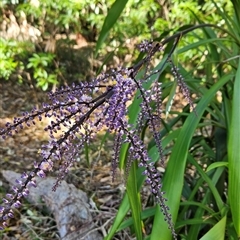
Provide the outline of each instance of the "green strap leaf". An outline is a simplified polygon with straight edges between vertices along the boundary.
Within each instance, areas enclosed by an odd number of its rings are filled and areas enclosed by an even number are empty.
[[[228,167],[228,162],[215,162],[210,165],[209,166],[206,171],[207,172],[211,171],[213,169],[221,167]]]
[[[107,16],[106,17],[97,42],[96,47],[96,54],[107,37],[109,32],[114,25],[121,14],[128,0],[116,0],[110,9]]]
[[[196,107],[197,117],[195,113],[191,113],[186,120],[180,132],[171,154],[163,181],[163,189],[166,193],[166,198],[169,200],[165,203],[169,206],[172,216],[173,222],[175,222],[177,218],[182,191],[185,167],[188,154],[188,150],[190,145],[191,140],[199,122],[203,113],[208,106],[217,91],[233,77],[233,76],[229,74],[224,76],[214,85],[205,93],[201,100]],[[159,232],[159,239],[169,240],[173,238],[167,224],[164,220],[164,216],[160,216],[161,218]]]
[[[224,216],[219,222],[204,235],[200,240],[214,240],[212,239],[224,240],[225,235],[226,221],[226,216]]]
[[[228,192],[230,205],[232,214],[233,222],[235,229],[237,233],[238,237],[240,237],[240,184],[240,154],[239,150],[240,142],[240,109],[239,105],[240,101],[240,60],[239,62],[238,69],[236,75],[234,86],[232,109],[232,115],[230,123],[230,132],[228,146],[228,150],[229,172],[229,190]]]
[[[142,234],[141,215],[141,207],[140,194],[138,191],[136,175],[137,163],[135,160],[132,165],[131,170],[128,177],[127,188],[127,192],[131,208],[132,213],[133,223],[135,231],[136,237],[138,240],[142,240]]]

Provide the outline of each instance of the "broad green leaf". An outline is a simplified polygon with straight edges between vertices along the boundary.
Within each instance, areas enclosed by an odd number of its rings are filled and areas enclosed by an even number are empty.
[[[210,229],[200,240],[224,240],[225,238],[226,222],[226,216],[224,216],[221,220]]]
[[[150,239],[153,240],[159,240],[159,229],[161,225],[159,224],[161,224],[160,220],[160,216],[162,213],[159,205],[157,205],[156,210],[155,217],[154,215],[154,220],[153,224],[152,231]]]

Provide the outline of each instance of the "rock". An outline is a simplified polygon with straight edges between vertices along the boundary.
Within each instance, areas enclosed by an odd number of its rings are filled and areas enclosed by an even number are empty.
[[[79,190],[73,185],[69,184],[64,180],[54,193],[52,190],[52,188],[56,182],[56,178],[48,177],[43,179],[37,177],[36,180],[37,184],[37,188],[31,188],[29,196],[27,198],[28,201],[36,205],[40,202],[44,201],[49,211],[51,211],[55,218],[61,239],[64,240],[78,240],[82,239],[87,240],[98,240],[102,239],[101,235],[97,231],[94,231],[94,226],[89,208],[88,200],[87,196],[83,191]],[[15,180],[21,178],[21,174],[16,173],[13,171],[4,171],[3,169],[2,173],[4,177],[10,184],[15,185]]]

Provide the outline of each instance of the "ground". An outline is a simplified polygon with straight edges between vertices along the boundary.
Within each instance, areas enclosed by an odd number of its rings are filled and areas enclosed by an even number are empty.
[[[81,161],[76,163],[71,169],[65,180],[69,183],[73,184],[79,189],[87,193],[87,195],[93,202],[96,206],[97,211],[93,211],[93,216],[96,227],[100,229],[100,231],[104,236],[104,231],[108,231],[115,216],[124,192],[125,177],[118,172],[115,182],[112,182],[111,167],[111,152],[113,143],[110,138],[105,144],[103,148],[99,149],[102,136],[100,135],[90,146],[89,157],[90,163],[87,162],[84,155]],[[48,139],[48,134],[43,130],[47,122],[44,120],[35,126],[29,128],[25,127],[22,131],[12,137],[5,140],[0,139],[0,160],[1,170],[11,170],[20,173],[27,172],[32,170],[34,161],[40,162],[41,158],[39,154],[39,150],[42,144],[46,143]],[[23,207],[19,209],[16,215],[17,217],[10,222],[10,228],[0,236],[5,240],[10,240],[21,239],[20,236],[27,240],[37,239],[50,240],[59,239],[56,224],[51,213],[41,211],[35,206],[31,205],[25,200]],[[0,128],[15,117],[21,116],[23,111],[30,111],[34,106],[41,107],[42,102],[48,102],[47,93],[40,90],[36,90],[32,85],[27,83],[21,84],[11,81],[1,81],[0,86],[0,90],[2,94],[0,101]],[[8,191],[10,187],[0,172],[0,197],[2,198]],[[150,193],[148,187],[144,186],[142,193],[144,203],[148,202]],[[127,232],[123,231],[114,239],[132,239]],[[178,96],[175,99],[175,104],[174,108],[180,109],[179,104],[183,107],[183,98]],[[44,235],[40,235],[43,229],[49,229],[49,231],[45,231]],[[54,176],[54,173],[50,173],[49,176]]]
[[[114,218],[121,200],[122,194],[124,187],[124,178],[119,174],[114,183],[112,182],[111,169],[111,157],[108,148],[112,144],[107,142],[106,147],[99,152],[97,144],[92,144],[90,152],[90,164],[85,161],[78,162],[70,169],[70,173],[66,176],[66,181],[73,184],[78,188],[86,192],[89,198],[91,198],[99,211],[94,213],[93,216],[96,226],[101,226],[109,220]],[[44,131],[44,121],[35,127],[25,128],[20,132],[12,137],[5,140],[0,139],[0,160],[1,170],[11,170],[21,173],[30,171],[33,167],[33,162],[42,160],[38,152],[42,144],[47,141],[48,136]],[[25,200],[23,207],[18,210],[15,219],[11,220],[9,229],[0,236],[3,240],[28,239],[39,239],[50,240],[59,239],[55,222],[52,216],[49,212],[41,212],[36,206],[32,206]],[[7,121],[11,121],[13,117],[20,116],[25,111],[29,111],[35,106],[40,107],[42,102],[48,100],[46,93],[36,89],[25,83],[21,84],[10,81],[1,81],[0,86],[2,95],[0,101],[1,101],[0,112],[0,127],[4,127]],[[10,187],[0,172],[0,197],[2,198],[8,191]],[[110,226],[111,220],[105,226],[106,232]],[[47,228],[50,230],[41,235],[42,230]],[[27,224],[22,219],[28,219]]]

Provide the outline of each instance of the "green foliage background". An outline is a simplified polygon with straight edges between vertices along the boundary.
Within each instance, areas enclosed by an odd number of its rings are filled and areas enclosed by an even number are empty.
[[[82,1],[74,0],[70,1],[66,0],[57,1],[47,0],[36,1],[35,5],[27,1],[15,1],[5,0],[0,3],[1,16],[0,14],[0,22],[10,22],[9,15],[12,14],[20,26],[24,15],[27,23],[39,30],[41,35],[38,40],[37,44],[30,41],[22,41],[10,38],[6,39],[3,31],[0,40],[0,54],[1,58],[0,67],[0,78],[7,80],[11,78],[22,82],[26,81],[26,74],[30,74],[32,82],[37,86],[45,90],[49,89],[53,84],[60,85],[67,81],[80,81],[88,75],[94,75],[82,71],[76,72],[76,69],[67,68],[70,57],[76,61],[85,62],[90,59],[79,59],[79,56],[75,57],[72,54],[60,53],[66,50],[72,49],[75,43],[69,36],[72,34],[82,34],[93,47],[97,40],[99,44],[99,34],[101,30],[109,9],[115,1],[111,0],[106,1],[88,0]],[[159,40],[164,36],[174,33],[180,27],[196,23],[197,20],[204,22],[208,22],[222,26],[225,21],[220,14],[217,13],[217,6],[229,14],[233,14],[233,10],[231,2],[226,0],[222,1],[217,1],[215,6],[213,2],[209,0],[204,2],[190,1],[179,1],[175,0],[169,1],[141,0],[130,0],[128,1],[121,1],[120,5],[124,8],[117,19],[116,23],[111,26],[111,31],[106,32],[106,38],[100,47],[97,43],[96,50],[100,50],[98,59],[102,59],[107,66],[115,65],[113,61],[113,51],[116,59],[116,57],[126,65],[130,65],[132,60],[137,57],[135,45],[144,39],[154,39]],[[55,40],[57,34],[63,33],[67,35],[67,39],[62,39],[62,41],[53,51],[46,46],[50,42]],[[181,55],[183,62],[191,61],[201,53],[196,49],[192,49]],[[180,43],[180,46],[187,45],[196,41],[196,34],[203,37],[201,30],[189,35]],[[110,54],[110,58],[105,59],[106,54]],[[60,48],[61,43],[64,49]],[[73,75],[68,73],[73,71]],[[96,68],[100,68],[99,64]]]
[[[239,0],[173,1],[134,0],[124,1],[57,1],[43,0],[40,7],[35,7],[28,3],[4,1],[1,4],[2,17],[9,8],[18,19],[24,11],[29,23],[40,30],[42,39],[40,43],[25,42],[1,38],[0,53],[0,77],[5,80],[13,78],[24,82],[26,72],[30,74],[35,85],[45,90],[54,84],[70,83],[74,81],[81,81],[85,76],[66,67],[69,60],[65,52],[66,59],[57,52],[44,52],[46,40],[57,34],[63,33],[67,35],[81,33],[92,45],[92,57],[100,60],[100,64],[93,67],[94,74],[109,67],[115,67],[120,63],[129,67],[136,59],[144,57],[136,51],[135,44],[146,38],[161,41],[166,37],[176,32],[183,31],[192,26],[203,23],[212,23],[212,27],[200,27],[183,35],[174,54],[173,58],[191,91],[196,108],[197,115],[186,106],[182,109],[175,109],[173,103],[176,90],[176,83],[171,75],[171,69],[166,65],[158,79],[163,83],[163,99],[166,104],[161,133],[165,155],[168,159],[163,179],[163,185],[179,239],[197,240],[218,239],[238,239],[240,235],[240,137],[240,110],[239,106],[240,86],[240,4]],[[132,235],[139,239],[166,240],[173,238],[158,206],[153,205],[143,206],[139,193],[144,183],[143,169],[138,169],[137,164],[133,164],[129,174],[127,190],[115,219],[105,239],[111,239],[119,231],[130,228]],[[173,44],[172,40],[166,46],[162,56],[157,56],[153,64],[157,69],[162,65]],[[134,124],[140,100],[135,99],[129,109],[129,121]],[[148,145],[149,154],[154,162],[158,162],[155,143],[151,141]],[[120,168],[124,169],[128,149],[125,145],[121,151]],[[71,49],[74,44],[68,36],[64,42],[64,48]],[[152,224],[151,231],[144,235],[143,230]],[[155,75],[150,82],[156,79]],[[194,175],[190,174],[193,168]]]

